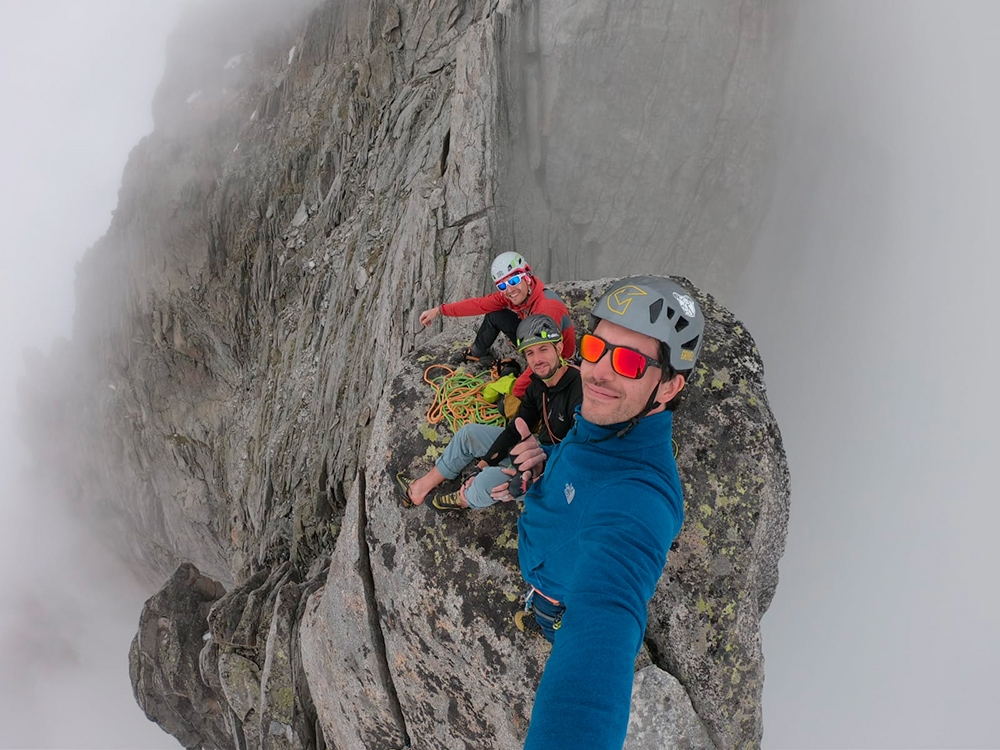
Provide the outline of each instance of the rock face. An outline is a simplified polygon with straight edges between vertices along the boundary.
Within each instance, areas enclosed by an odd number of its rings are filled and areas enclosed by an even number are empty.
[[[331,747],[520,748],[549,645],[518,632],[513,621],[523,587],[517,564],[517,504],[458,514],[437,513],[429,506],[402,508],[393,478],[398,470],[414,476],[428,469],[452,435],[446,427],[425,421],[433,393],[424,381],[425,367],[448,359],[457,340],[468,340],[474,331],[467,322],[437,336],[404,360],[386,402],[373,417],[369,450],[359,466],[323,585],[299,610],[302,617],[279,616],[283,584],[292,574],[288,563],[257,574],[211,609],[212,637],[200,654],[205,687],[226,696],[233,737],[264,736],[262,727],[318,726],[317,734]],[[788,478],[776,425],[767,407],[760,360],[749,334],[708,295],[698,294],[707,321],[705,350],[674,419],[678,462],[685,488],[685,521],[651,605],[646,640],[651,665],[636,674],[628,748],[730,748],[756,746],[762,734],[760,708],[763,674],[758,625],[776,586],[788,510]],[[283,687],[301,698],[282,719],[263,722],[267,665],[301,658],[301,672],[285,668]],[[585,325],[590,307],[609,281],[554,284],[567,301],[578,325]],[[245,659],[246,650],[258,650],[267,632],[299,634],[300,650],[282,658],[267,642],[266,658]],[[297,586],[286,596],[300,602]],[[315,717],[301,707],[315,705]]]
[[[273,750],[316,748],[322,735],[315,725],[315,712],[299,658],[298,626],[309,594],[319,588],[325,578],[325,561],[320,558],[311,579],[301,586],[288,563],[254,575],[238,588],[226,594],[222,585],[201,574],[191,563],[180,566],[163,589],[146,603],[129,655],[130,673],[137,701],[146,714],[188,748],[257,748]]]
[[[580,2],[539,2],[526,9],[525,55],[519,59],[524,96],[515,129],[518,145],[503,203],[514,206],[510,227],[512,241],[526,253],[547,248],[543,271],[552,279],[598,278],[628,271],[687,275],[725,298],[744,266],[749,243],[766,208],[770,178],[769,137],[773,99],[772,73],[781,62],[792,4],[757,2],[688,2],[584,0]]]
[[[669,270],[725,288],[725,268],[739,272],[767,193],[766,144],[772,69],[780,57],[784,10],[762,0],[723,1],[711,7],[586,0],[341,0],[232,2],[196,8],[172,37],[165,77],[154,101],[155,129],[131,154],[111,227],[79,264],[74,337],[32,363],[21,392],[26,435],[39,465],[61,467],[52,480],[102,529],[123,557],[157,587],[186,561],[227,589],[231,624],[212,619],[208,654],[200,651],[203,687],[176,685],[196,677],[191,663],[159,655],[145,614],[137,643],[167,679],[133,671],[139,703],[185,744],[263,744],[403,747],[407,739],[437,746],[516,747],[524,731],[545,648],[515,641],[506,620],[518,589],[510,508],[466,521],[420,518],[395,506],[383,466],[425,454],[429,438],[393,427],[416,418],[417,356],[443,354],[470,329],[450,320],[423,332],[416,318],[428,306],[482,292],[491,255],[518,247],[549,278]],[[715,337],[690,395],[678,437],[688,494],[688,521],[652,607],[647,643],[653,662],[676,677],[718,748],[759,743],[761,659],[757,624],[773,593],[787,510],[787,479],[777,429],[766,408],[760,363],[749,337],[725,310],[711,304]],[[201,577],[182,567],[161,594],[200,611],[212,601],[177,580]],[[197,623],[164,616],[184,654],[198,644]],[[332,571],[322,595],[307,596],[309,572],[328,557]],[[582,317],[592,286],[566,287]],[[476,588],[433,575],[445,561]],[[173,694],[189,696],[190,708],[173,705]]]
[[[188,748],[205,746],[226,747],[231,744],[224,722],[224,698],[201,679],[198,655],[202,648],[209,607],[225,593],[218,583],[203,575],[191,564],[180,566],[163,589],[147,602],[140,617],[139,629],[130,649],[129,658],[130,675],[136,699],[146,715]]]
[[[670,675],[655,666],[648,666],[637,672],[634,679],[632,705],[627,736],[623,750],[638,750],[646,748],[688,748],[692,750],[713,747],[707,732],[690,705],[690,700],[679,683]]]
[[[392,387],[388,407],[376,414],[359,503],[367,510],[366,541],[389,668],[412,738],[435,737],[440,746],[476,746],[483,736],[495,738],[497,748],[518,747],[544,660],[544,645],[519,645],[511,621],[522,586],[516,559],[516,508],[500,507],[484,512],[440,516],[425,508],[401,509],[391,479],[399,469],[416,476],[429,468],[450,434],[424,423],[430,393],[423,381],[423,368],[448,356],[455,335],[445,332],[407,360]],[[717,747],[754,746],[762,735],[760,707],[763,673],[758,624],[773,594],[788,516],[788,478],[778,430],[766,404],[760,358],[748,333],[708,295],[698,295],[708,323],[702,359],[675,419],[678,461],[685,487],[686,521],[651,606],[646,641],[654,661],[679,679]],[[554,285],[568,302],[579,327],[586,325],[589,309],[611,280]],[[376,691],[378,684],[362,679],[357,690]],[[358,681],[347,669],[333,680]],[[338,623],[337,609],[327,609],[327,619]],[[347,564],[336,579],[350,578]],[[356,726],[356,717],[337,717]],[[455,681],[438,684],[441,674]]]

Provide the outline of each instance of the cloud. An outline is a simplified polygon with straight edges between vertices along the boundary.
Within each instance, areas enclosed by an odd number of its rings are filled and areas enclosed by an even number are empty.
[[[89,535],[84,525],[70,514],[61,499],[45,496],[36,481],[25,481],[24,454],[13,425],[15,383],[23,370],[19,352],[27,345],[47,350],[54,337],[68,334],[73,314],[73,265],[107,227],[128,151],[152,127],[151,100],[163,70],[165,40],[181,5],[173,0],[150,3],[98,0],[85,3],[66,1],[32,4],[4,4],[0,26],[0,96],[6,113],[0,128],[0,226],[4,226],[4,248],[0,258],[0,346],[5,353],[0,366],[0,675],[0,743],[20,747],[178,747],[176,742],[144,717],[131,694],[126,653],[147,593]]]
[[[1000,107],[994,79],[1000,58],[992,33],[1000,20],[1000,6],[990,3],[887,2],[870,4],[821,2],[798,4],[799,18],[779,139],[781,154],[774,196],[736,307],[754,333],[764,357],[769,394],[789,453],[793,492],[789,535],[777,596],[762,625],[768,674],[765,685],[765,747],[996,747],[1000,741],[1000,724],[992,707],[993,674],[1000,665],[1000,607],[989,593],[1000,559],[992,532],[1000,523],[991,465],[1000,448],[995,426],[1000,415],[989,374],[998,372],[993,288],[1000,268],[995,229],[996,176],[1000,171]]]

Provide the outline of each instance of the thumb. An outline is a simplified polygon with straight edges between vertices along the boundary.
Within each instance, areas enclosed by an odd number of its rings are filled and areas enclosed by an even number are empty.
[[[515,420],[515,425],[519,433],[522,440],[526,439],[531,436],[531,432],[523,418],[517,417]]]

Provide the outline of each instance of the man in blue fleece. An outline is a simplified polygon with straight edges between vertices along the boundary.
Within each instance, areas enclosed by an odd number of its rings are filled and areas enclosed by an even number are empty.
[[[704,323],[698,304],[687,291],[666,277],[640,276],[621,280],[599,299],[592,312],[597,326],[579,341],[583,399],[574,427],[558,446],[543,448],[522,428],[523,441],[510,451],[519,469],[541,475],[529,491],[519,523],[519,558],[522,575],[532,588],[528,605],[552,647],[537,693],[524,749],[577,748],[621,750],[628,723],[634,664],[646,627],[647,607],[666,562],[667,553],[684,520],[682,488],[672,450],[672,405],[693,369],[702,344]]]

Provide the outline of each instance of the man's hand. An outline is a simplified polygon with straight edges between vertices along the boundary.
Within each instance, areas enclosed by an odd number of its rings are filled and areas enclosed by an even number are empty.
[[[441,313],[440,306],[423,311],[420,315],[419,320],[420,324],[425,327],[430,325]]]
[[[536,438],[530,431],[523,418],[517,417],[514,424],[523,440],[510,450],[510,455],[517,469],[523,473],[529,474],[533,478],[537,478],[542,474],[547,457]]]
[[[507,481],[491,489],[490,494],[495,501],[502,502],[509,502],[514,499],[509,490]],[[512,476],[515,474],[514,469],[505,468],[501,471]]]

